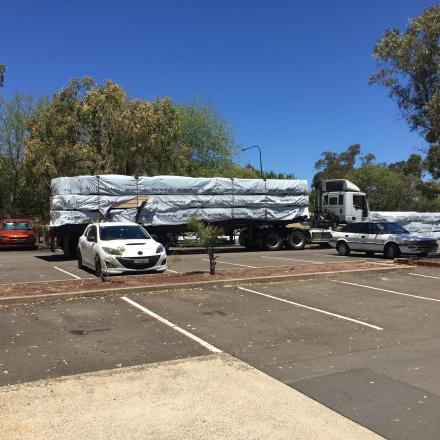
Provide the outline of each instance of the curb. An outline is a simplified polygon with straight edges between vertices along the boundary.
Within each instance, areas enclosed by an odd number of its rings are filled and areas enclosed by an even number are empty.
[[[434,261],[436,260],[415,260],[407,258],[399,258],[394,260],[396,264],[407,265],[418,266],[433,267],[440,268],[440,260]]]
[[[211,286],[215,287],[226,286],[232,286],[240,284],[248,284],[252,283],[257,284],[286,281],[298,279],[321,279],[330,276],[334,277],[341,274],[352,273],[375,272],[383,272],[411,270],[413,266],[405,265],[402,261],[399,268],[395,266],[361,269],[345,270],[282,275],[263,277],[239,278],[222,280],[202,281],[183,283],[161,284],[146,286],[114,288],[72,292],[58,293],[23,296],[0,297],[0,307],[6,305],[25,304],[44,301],[52,301],[88,297],[124,295],[128,293],[146,293],[156,291],[162,291],[197,288],[204,286]]]

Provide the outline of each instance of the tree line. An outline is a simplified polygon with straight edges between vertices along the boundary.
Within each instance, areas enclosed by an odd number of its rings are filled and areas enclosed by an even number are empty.
[[[50,181],[53,177],[86,174],[114,173],[136,175],[152,175],[165,174],[209,177],[214,176],[253,178],[261,177],[259,171],[249,165],[240,166],[233,160],[238,150],[232,127],[208,104],[201,101],[179,104],[168,98],[157,98],[150,101],[128,97],[121,86],[111,81],[100,84],[90,77],[75,79],[49,97],[35,99],[29,95],[17,93],[10,99],[0,98],[0,216],[28,216],[46,221],[49,213]],[[400,110],[410,129],[419,132],[428,144],[425,152],[411,155],[407,160],[390,164],[377,163],[373,154],[363,154],[360,145],[353,145],[340,154],[326,150],[315,164],[316,172],[314,181],[325,178],[348,178],[369,194],[372,210],[440,210],[440,6],[431,6],[410,21],[406,30],[388,29],[379,39],[372,52],[378,67],[369,80],[370,84],[385,87]],[[264,175],[269,178],[288,178],[294,176],[270,171]],[[0,87],[4,84],[6,67],[0,63]]]
[[[15,94],[11,100],[0,99],[0,216],[19,216],[23,215],[47,219],[49,211],[50,182],[53,177],[111,173],[133,175],[179,175],[209,177],[213,176],[255,178],[261,174],[250,165],[240,166],[232,160],[238,150],[231,126],[220,116],[212,106],[200,100],[178,105],[168,98],[157,98],[150,101],[128,97],[121,86],[109,80],[100,86],[92,78],[72,79],[68,85],[48,98],[43,98],[35,101],[30,95]],[[267,176],[273,178],[289,177],[281,173],[269,172]]]

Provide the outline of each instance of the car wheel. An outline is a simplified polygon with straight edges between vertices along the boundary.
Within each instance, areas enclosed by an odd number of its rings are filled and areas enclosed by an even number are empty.
[[[386,258],[390,259],[394,259],[399,257],[401,253],[400,254],[400,250],[396,244],[392,243],[386,247],[384,254]]]
[[[95,263],[95,273],[96,277],[100,277],[101,278],[103,274],[102,272],[102,268],[101,259],[98,257],[97,256]]]
[[[374,251],[367,251],[365,252],[367,257],[371,258],[374,257],[375,253]]]
[[[84,267],[82,260],[82,256],[80,251],[78,249],[77,256],[77,262],[78,268],[83,269]]]
[[[287,237],[287,244],[290,249],[295,250],[301,250],[305,247],[307,240],[304,234],[300,231],[292,231]]]
[[[338,253],[342,256],[346,256],[350,255],[350,249],[347,243],[346,243],[342,241],[338,243],[336,248]]]
[[[281,248],[283,244],[283,239],[280,233],[276,232],[278,231],[273,230],[265,234],[263,244],[264,249],[270,251],[278,251],[276,250],[282,249]]]

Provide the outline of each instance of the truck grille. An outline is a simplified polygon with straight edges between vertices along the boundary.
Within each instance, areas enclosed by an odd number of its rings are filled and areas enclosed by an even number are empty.
[[[159,259],[161,255],[153,255],[155,256],[143,257],[133,257],[129,258],[123,257],[116,257],[119,262],[126,268],[131,269],[147,269],[155,266]],[[144,262],[147,258],[149,262]]]

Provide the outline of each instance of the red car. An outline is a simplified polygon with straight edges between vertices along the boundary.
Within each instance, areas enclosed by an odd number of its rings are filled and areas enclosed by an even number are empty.
[[[0,249],[5,248],[30,248],[35,249],[37,248],[36,241],[36,236],[32,228],[30,220],[26,219],[0,219]]]

